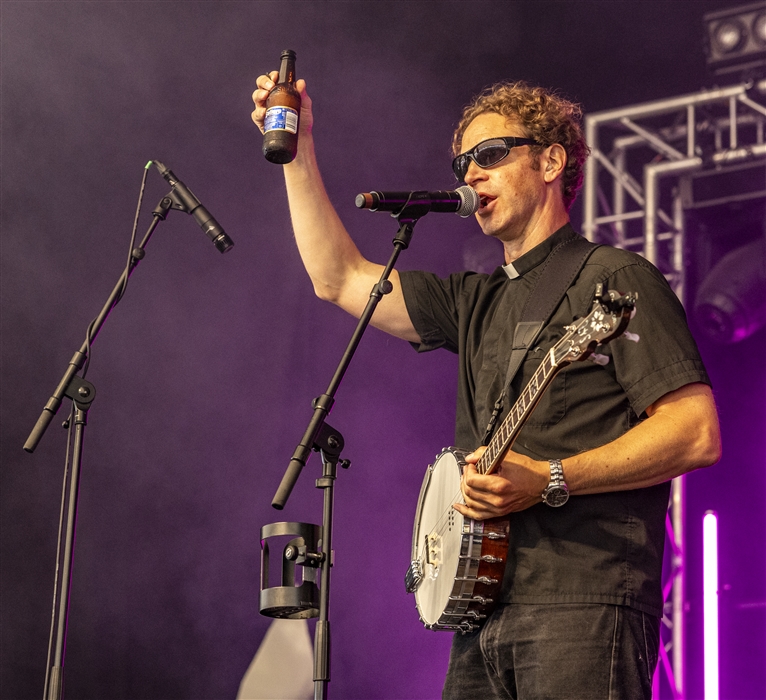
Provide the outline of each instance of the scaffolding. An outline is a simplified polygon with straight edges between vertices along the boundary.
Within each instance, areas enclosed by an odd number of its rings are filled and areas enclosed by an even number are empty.
[[[766,143],[764,139],[766,79],[590,114],[585,118],[586,138],[592,152],[585,174],[583,232],[590,241],[605,243],[637,252],[658,267],[682,302],[687,306],[685,216],[689,210],[766,197]],[[684,700],[684,614],[686,606],[684,579],[684,480],[681,476],[673,481],[666,526],[670,548],[670,570],[663,575],[663,591],[666,602],[663,640],[660,646],[660,660],[654,686],[658,691],[661,676],[665,678],[674,700]],[[717,178],[719,183],[737,175],[735,188],[707,188],[694,186],[706,178]],[[711,198],[710,190],[719,190]]]

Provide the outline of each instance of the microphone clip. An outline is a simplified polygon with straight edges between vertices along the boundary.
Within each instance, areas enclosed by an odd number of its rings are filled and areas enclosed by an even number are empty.
[[[401,223],[412,223],[416,222],[431,211],[431,201],[424,198],[429,194],[425,191],[412,191],[407,200],[400,210],[391,212],[391,217]]]
[[[175,187],[173,187],[166,197],[162,199],[164,204],[169,199],[169,205],[168,209],[176,210],[190,215],[197,207],[199,203],[191,203],[188,201],[188,197],[183,197]]]
[[[153,160],[155,165],[162,176],[171,186],[171,191],[156,207],[153,214],[163,220],[171,208],[191,215],[220,252],[225,253],[233,246],[233,242],[220,225],[189,188],[176,177],[172,171],[159,161]]]

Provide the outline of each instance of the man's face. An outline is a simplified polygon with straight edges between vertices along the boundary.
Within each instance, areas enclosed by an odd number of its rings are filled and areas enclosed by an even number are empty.
[[[504,241],[511,241],[521,237],[534,226],[540,218],[546,199],[546,186],[541,170],[534,170],[528,146],[518,146],[511,149],[508,155],[496,165],[483,169],[471,161],[464,181],[477,191],[482,202],[476,216],[484,233]],[[518,124],[497,113],[484,113],[476,117],[465,130],[461,143],[461,152],[466,152],[487,139],[509,136],[524,137],[524,133]]]

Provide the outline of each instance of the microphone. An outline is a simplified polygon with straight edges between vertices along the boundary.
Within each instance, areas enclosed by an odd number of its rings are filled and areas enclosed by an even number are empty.
[[[406,204],[416,204],[428,206],[427,211],[455,213],[464,218],[471,216],[479,209],[480,200],[478,195],[470,186],[464,185],[453,191],[378,192],[374,191],[357,195],[355,202],[357,208],[398,213]]]
[[[228,251],[234,244],[217,221],[190,190],[176,177],[172,171],[159,161],[154,159],[154,163],[163,177],[171,186],[187,213],[191,214],[205,233],[221,253]]]

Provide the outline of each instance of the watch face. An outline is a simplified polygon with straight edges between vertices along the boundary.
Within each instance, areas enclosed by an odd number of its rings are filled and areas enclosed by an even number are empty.
[[[558,507],[564,505],[568,500],[569,494],[567,489],[560,487],[549,487],[544,494],[544,500],[547,505],[554,507]]]

